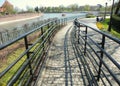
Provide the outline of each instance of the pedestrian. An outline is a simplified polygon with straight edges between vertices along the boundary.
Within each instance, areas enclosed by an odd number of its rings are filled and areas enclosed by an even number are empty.
[[[78,27],[80,27],[80,25],[77,18],[74,20],[74,25]]]
[[[99,22],[99,17],[97,15],[96,21]]]
[[[74,25],[77,25],[77,20],[78,22],[77,17],[74,21]]]

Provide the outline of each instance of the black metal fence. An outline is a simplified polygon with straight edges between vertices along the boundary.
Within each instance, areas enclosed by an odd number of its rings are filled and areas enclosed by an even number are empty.
[[[8,47],[12,45],[15,46],[18,41],[23,40],[25,48],[25,50],[10,64],[0,73],[0,84],[1,86],[4,85],[11,86],[15,85],[28,86],[30,84],[34,84],[39,73],[41,72],[42,68],[43,65],[46,58],[45,59],[48,49],[49,49],[49,45],[53,37],[57,30],[58,30],[63,26],[67,24],[67,20],[72,19],[74,19],[79,17],[81,16],[76,16],[72,17],[59,19],[55,19],[45,23],[41,25],[41,24],[36,27],[32,27],[30,28],[35,28],[27,31],[23,34],[18,36],[10,41],[6,42],[6,43],[1,45],[0,47],[0,51],[7,48]],[[36,34],[36,32],[40,32],[40,34],[38,38],[32,41],[32,43],[29,42],[28,39],[31,34]],[[19,32],[15,34],[17,34],[17,35],[21,32]]]
[[[120,84],[120,53],[119,55],[120,49],[120,40],[117,39],[107,34],[87,25],[83,23],[79,22],[80,26],[79,28],[75,26],[74,30],[72,34],[73,47],[74,47],[76,51],[74,52],[79,55],[79,60],[82,64],[80,65],[83,65],[84,69],[83,80],[84,84],[94,86],[119,86]],[[55,34],[62,26],[66,25],[68,20],[71,20],[79,17],[80,16],[76,16],[74,17],[59,19],[52,20],[36,27],[32,27],[35,29],[32,29],[10,41],[0,46],[0,51],[12,45],[16,45],[16,44],[20,39],[24,40],[25,50],[10,64],[0,73],[0,86],[4,85],[11,86],[16,85],[27,86],[30,84],[34,85],[38,76],[38,75],[41,71],[43,67],[43,65],[46,59],[47,52],[49,48],[49,44],[51,43],[52,39]],[[29,42],[28,39],[31,34],[36,34],[36,32],[40,32],[40,33],[39,37],[32,41],[32,43]]]
[[[73,31],[74,36],[73,37],[73,41],[76,41],[77,43],[78,44],[74,43],[74,47],[76,48],[76,51],[79,56],[80,61],[84,67],[84,72],[87,77],[86,78],[83,75],[83,80],[84,84],[89,84],[91,86],[120,86],[120,53],[120,40],[112,36],[107,34],[107,33],[102,32],[96,28],[91,27],[87,25],[86,24],[79,21],[79,23],[80,27],[75,26],[74,29],[76,31]],[[88,80],[86,81],[85,79],[86,79]]]

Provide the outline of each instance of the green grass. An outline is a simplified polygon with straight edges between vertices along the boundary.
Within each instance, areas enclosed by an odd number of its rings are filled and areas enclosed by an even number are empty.
[[[100,30],[104,31],[107,31],[108,33],[107,29],[108,31],[108,24],[110,19],[108,18],[104,21],[99,23],[101,23],[103,27],[104,28]],[[120,33],[115,30],[116,29],[112,27],[111,32],[109,32],[111,35],[120,39]]]
[[[94,18],[96,16],[90,13],[88,13],[87,15],[86,13],[86,18]]]
[[[0,78],[0,86],[7,86],[7,84],[14,74],[16,74],[16,73],[18,70],[22,65],[27,58],[26,54],[25,56],[23,56],[21,60],[20,59],[18,63],[15,64],[17,65],[12,66],[14,67],[10,69],[4,76]],[[20,55],[25,51],[25,48],[23,47],[21,48],[19,48],[15,51],[10,54],[8,54],[10,55],[6,57],[7,59],[6,58],[6,63],[2,62],[3,66],[2,64],[2,68],[0,68],[0,72],[1,72],[7,68],[10,64],[16,60],[19,56]],[[32,52],[33,51],[40,45],[38,42],[30,51]],[[44,27],[45,32],[47,29],[47,27]],[[33,42],[37,39],[35,37],[34,41],[32,40]],[[37,58],[33,58],[31,59],[35,59]],[[39,42],[41,43],[41,41]]]
[[[0,78],[0,86],[7,86],[7,84],[14,74],[16,74],[16,73],[18,70],[22,65],[27,58],[26,54],[25,56],[21,57],[23,58],[19,60],[19,62],[14,65],[4,76]],[[3,61],[1,64],[2,64],[2,68],[1,66],[0,71],[1,72],[4,70],[12,63],[25,51],[25,47],[21,47],[23,48],[19,48],[10,54],[6,57],[6,62]],[[30,50],[31,52],[35,50],[40,44],[39,43],[37,44]],[[32,39],[33,43],[36,39],[36,38],[33,40]]]
[[[23,63],[25,61],[26,57],[25,55],[18,63],[9,70],[10,71],[6,73],[0,80],[0,86],[6,86],[8,81],[11,79],[11,78],[17,71]],[[6,58],[9,58],[7,60],[7,64],[4,64],[2,68],[1,67],[1,72],[3,70],[9,65],[18,57],[19,57],[20,53],[22,53],[24,50],[24,48],[21,48],[15,51],[10,55]]]

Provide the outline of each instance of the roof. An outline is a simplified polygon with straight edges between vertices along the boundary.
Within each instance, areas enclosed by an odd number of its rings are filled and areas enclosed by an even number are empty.
[[[9,2],[7,1],[9,0],[5,0],[3,4],[0,8],[0,12],[4,12],[6,10],[6,6],[12,7],[13,9],[13,5]]]
[[[1,7],[5,7],[6,5],[9,6],[14,6],[9,2],[7,1],[9,0],[5,0],[5,1]]]

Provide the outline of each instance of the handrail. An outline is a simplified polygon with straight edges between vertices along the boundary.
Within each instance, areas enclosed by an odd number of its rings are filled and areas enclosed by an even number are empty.
[[[9,43],[4,44],[0,46],[0,50],[6,47],[19,40],[32,33],[44,26],[45,26],[52,22],[57,21],[55,20],[48,22],[32,30],[24,34],[13,40],[8,42]]]
[[[38,76],[39,72],[41,72],[43,64],[44,64],[46,58],[46,54],[49,48],[49,45],[52,40],[53,37],[56,32],[57,31],[62,27],[68,23],[66,22],[70,19],[72,20],[81,16],[75,16],[73,17],[58,19],[56,19],[48,22],[44,24],[34,28],[28,32],[27,32],[24,34],[0,46],[0,50],[2,50],[6,48],[11,45],[13,45],[19,41],[19,40],[23,39],[26,50],[21,54],[20,53],[19,57],[4,70],[0,73],[0,80],[2,80],[2,78],[4,78],[7,73],[9,73],[12,68],[17,64],[19,64],[19,60],[20,62],[23,58],[24,59],[23,63],[20,65],[19,66],[17,70],[15,70],[15,74],[11,74],[10,78],[9,79],[6,83],[3,83],[9,86],[16,84],[20,84],[24,86],[25,85],[31,84],[32,81],[32,85],[33,84]],[[36,32],[40,32],[40,35],[36,40],[29,44],[28,39],[29,35],[34,34],[36,34]],[[0,83],[1,86],[1,81]]]
[[[86,63],[86,64],[89,70],[90,67],[90,70],[85,72],[91,75],[91,78],[93,74],[94,75],[95,81],[89,77],[89,80],[87,81],[92,81],[88,83],[92,85],[94,84],[95,86],[95,83],[91,83],[91,82],[95,82],[97,81],[103,85],[112,85],[110,86],[117,85],[115,86],[120,85],[120,74],[119,76],[120,65],[118,61],[117,62],[117,58],[119,58],[119,55],[117,55],[113,56],[109,51],[108,46],[109,46],[107,42],[108,41],[114,42],[112,43],[115,45],[120,45],[120,41],[119,39],[112,36],[106,33],[101,31],[96,28],[90,26],[83,22],[79,21],[75,25],[74,27],[75,31],[74,30],[75,37],[74,42],[76,38],[77,42],[78,40],[78,45],[80,46],[75,48],[78,49],[78,53],[80,53],[84,56],[81,58],[83,58]],[[114,51],[117,49],[113,48],[116,49],[112,51]],[[109,79],[112,78],[113,80]],[[118,75],[116,74],[117,72],[118,74]],[[114,66],[109,66],[112,65]],[[93,71],[94,69],[94,73]],[[90,72],[91,71],[93,72]]]
[[[80,21],[80,24],[89,28],[99,33],[104,35],[112,40],[113,40],[118,43],[120,43],[120,39],[117,38],[112,36],[111,35],[99,30],[96,28],[90,26],[85,23]]]

